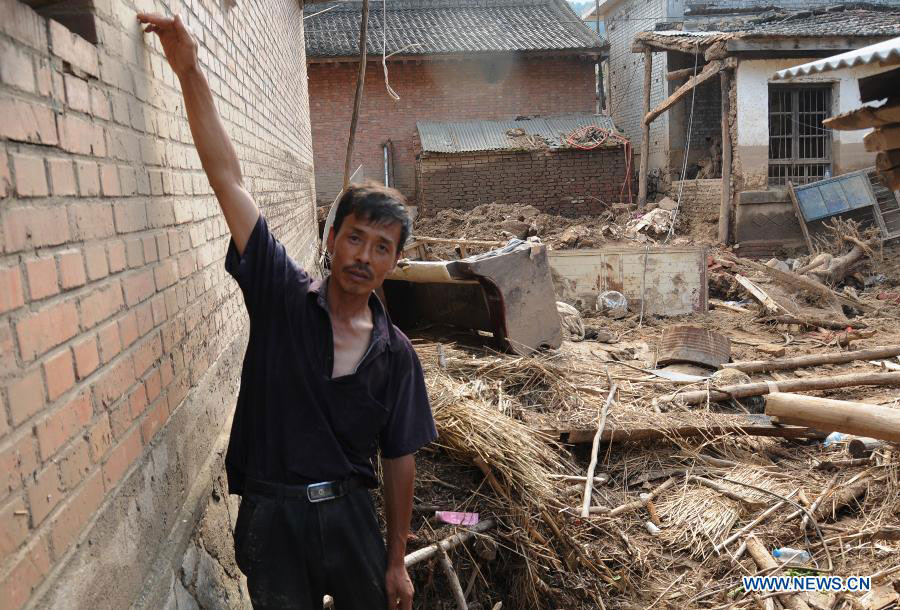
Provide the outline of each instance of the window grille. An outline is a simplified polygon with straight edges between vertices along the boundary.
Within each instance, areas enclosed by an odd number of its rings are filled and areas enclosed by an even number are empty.
[[[831,148],[831,132],[822,126],[822,122],[831,115],[831,87],[792,86],[770,86],[769,91],[769,164],[768,179],[770,185],[785,185],[789,181],[795,184],[805,184],[831,176],[832,167]]]

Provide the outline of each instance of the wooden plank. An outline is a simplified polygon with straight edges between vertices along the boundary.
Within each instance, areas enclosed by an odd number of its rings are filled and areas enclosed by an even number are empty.
[[[875,38],[866,36],[865,43],[861,43],[859,38],[842,36],[820,36],[816,37],[752,38],[739,38],[728,40],[726,44],[727,51],[733,52],[751,52],[774,51],[791,52],[814,51],[847,51],[890,38],[890,36]]]
[[[648,187],[647,183],[648,177],[649,149],[649,123],[645,122],[642,126],[641,153],[639,172],[639,191],[637,204],[639,208],[643,208],[646,204]],[[643,111],[642,116],[644,116],[649,112],[650,102],[650,95],[652,64],[652,53],[648,48],[644,53],[643,106],[642,104]]]
[[[667,81],[680,80],[691,76],[696,72],[694,67],[687,68],[671,71],[667,73],[666,77]],[[700,71],[706,66],[703,64],[699,66]]]
[[[831,129],[848,130],[863,129],[873,127],[883,127],[896,123],[900,123],[900,102],[894,102],[877,108],[865,107],[831,117],[823,121],[823,126]]]
[[[896,149],[886,151],[878,152],[876,156],[876,168],[880,171],[886,171],[894,168],[900,166],[900,146]]]
[[[866,151],[871,152],[883,151],[900,148],[900,124],[875,129],[864,137],[864,144]]]
[[[727,434],[746,434],[754,436],[766,436],[799,439],[808,439],[825,438],[826,433],[804,426],[791,426],[776,424],[770,417],[761,415],[750,416],[742,414],[719,414],[716,423],[707,426],[678,424],[666,427],[663,419],[656,427],[638,426],[634,427],[622,426],[604,430],[600,442],[631,442],[674,437],[683,438]],[[591,444],[598,429],[591,429],[542,430],[548,437],[569,444]]]
[[[649,124],[661,114],[673,106],[695,87],[705,82],[717,74],[724,66],[724,62],[720,60],[716,60],[711,62],[704,67],[702,71],[692,77],[659,105],[651,111],[645,111],[642,123],[646,128],[649,128]],[[647,101],[649,107],[649,98]]]
[[[890,170],[882,171],[880,173],[884,179],[890,189],[895,190],[900,190],[900,168],[895,168]]]
[[[792,182],[788,180],[788,193],[796,216],[809,252],[810,254],[814,253],[814,249],[806,222],[801,211]]]
[[[732,153],[731,134],[729,117],[730,111],[730,72],[724,69],[720,74],[721,96],[721,135],[722,157],[722,190],[718,231],[718,239],[720,243],[728,245],[729,241],[729,232],[732,208],[731,178],[732,162]]]

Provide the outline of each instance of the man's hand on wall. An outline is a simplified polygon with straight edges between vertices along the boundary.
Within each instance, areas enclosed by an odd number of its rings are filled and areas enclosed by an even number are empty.
[[[198,45],[187,26],[183,23],[179,15],[173,17],[166,17],[156,14],[140,13],[136,16],[139,22],[146,25],[145,33],[156,33],[159,37],[164,53],[171,68],[179,78],[191,70],[198,67],[197,53]]]

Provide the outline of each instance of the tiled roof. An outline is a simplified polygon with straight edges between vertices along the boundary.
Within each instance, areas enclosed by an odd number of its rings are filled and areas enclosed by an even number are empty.
[[[540,117],[501,121],[478,120],[455,122],[420,121],[416,123],[423,152],[452,153],[504,150],[526,150],[534,148],[563,148],[568,146],[564,141],[564,137],[580,128],[592,125],[619,134],[610,116],[591,114],[571,114],[552,117]],[[622,145],[616,140],[610,138],[605,146],[615,147]]]
[[[713,27],[704,24],[704,29],[716,29],[723,32],[733,32],[744,38],[777,37],[857,36],[862,37],[888,37],[900,35],[900,6],[858,5],[836,5],[828,8],[787,13],[775,12],[761,18],[731,21],[717,24]]]
[[[584,24],[564,0],[388,0],[386,15],[379,0],[370,0],[367,52],[372,55],[382,55],[383,28],[387,25],[387,53],[401,53],[405,55],[458,54],[469,53],[523,51],[584,50],[597,51],[607,43]],[[306,52],[308,58],[354,56],[358,54],[359,27],[362,3],[357,0],[310,5],[304,10],[306,17],[321,11],[328,11],[305,20]]]

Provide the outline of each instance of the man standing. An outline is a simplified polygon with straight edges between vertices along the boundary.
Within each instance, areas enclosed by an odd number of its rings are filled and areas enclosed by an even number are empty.
[[[293,261],[273,235],[244,185],[236,152],[215,109],[211,92],[197,60],[197,44],[178,16],[171,18],[141,13],[137,16],[147,32],[158,34],[168,62],[180,81],[189,125],[203,167],[221,207],[232,238],[224,263],[242,290],[250,320],[250,335],[226,460],[229,490],[243,496],[234,534],[236,561],[246,576],[254,608],[321,609],[324,594],[332,594],[337,610],[411,609],[413,588],[404,564],[406,538],[411,517],[416,450],[437,438],[420,363],[409,341],[391,322],[374,292],[396,264],[411,225],[400,192],[371,183],[352,186],[341,198],[327,245],[332,257],[332,274],[326,281],[315,281]],[[368,490],[378,486],[373,461],[377,448],[381,451],[387,536],[386,549]]]

